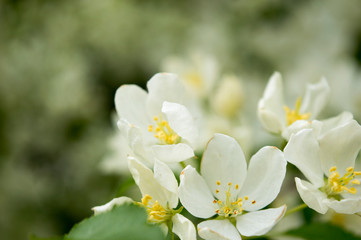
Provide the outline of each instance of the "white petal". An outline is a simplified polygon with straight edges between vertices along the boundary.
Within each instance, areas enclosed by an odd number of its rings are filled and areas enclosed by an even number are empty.
[[[323,169],[325,174],[328,175],[330,167],[336,166],[338,171],[342,177],[348,167],[353,167],[355,163],[355,159],[361,147],[361,127],[354,119],[346,124],[340,127],[332,129],[322,136],[319,141],[320,147],[320,155],[321,165]]]
[[[192,148],[188,145],[183,143],[177,143],[179,144],[169,145],[153,145],[152,148],[153,153],[156,158],[166,163],[179,162],[186,160],[194,156],[194,152]]]
[[[210,220],[202,222],[197,226],[199,236],[207,240],[240,240],[242,239],[239,233],[235,227],[229,222],[230,221],[226,219],[224,220]]]
[[[110,211],[114,206],[118,206],[122,205],[126,203],[131,203],[135,202],[130,198],[126,197],[118,197],[120,198],[115,198],[113,199],[109,202],[101,206],[97,206],[92,208],[93,212],[94,210],[94,215],[97,215],[106,212]]]
[[[323,134],[334,128],[344,125],[353,120],[353,116],[352,113],[348,112],[342,112],[342,113],[336,116],[322,121],[322,130],[321,134]],[[322,137],[321,135],[320,137]]]
[[[284,125],[281,120],[281,118],[280,116],[275,114],[275,113],[264,108],[264,102],[262,98],[259,102],[258,107],[258,117],[263,127],[268,131],[272,133],[279,134],[281,134],[285,126]]]
[[[292,134],[295,134],[304,129],[311,128],[313,123],[307,120],[298,120],[289,126],[284,129],[282,133],[282,137],[287,140],[289,140]]]
[[[239,197],[248,196],[249,200],[245,201],[244,202],[242,207],[248,211],[254,211],[260,209],[264,207],[270,203],[275,199],[279,192],[285,176],[286,172],[286,167],[287,163],[284,157],[283,152],[278,149],[274,147],[263,147],[251,158],[246,180],[240,192]],[[253,204],[251,203],[253,200],[257,201]]]
[[[180,239],[181,240],[196,240],[196,232],[194,224],[188,219],[186,218],[182,215],[177,213],[172,218],[173,226],[172,230]]]
[[[197,217],[202,218],[208,218],[215,215],[215,207],[213,202],[214,198],[211,192],[203,178],[202,178],[194,168],[189,165],[182,171],[180,176],[179,197],[182,204],[191,214]]]
[[[166,189],[162,187],[154,177],[152,171],[136,159],[132,157],[128,157],[128,163],[129,169],[131,173],[143,196],[147,194],[151,196],[153,200],[158,200],[159,204],[163,206],[163,207],[167,206],[168,199],[171,199],[174,194],[170,192]]]
[[[181,137],[187,141],[193,146],[196,147],[199,136],[198,130],[196,126],[193,118],[191,114],[186,107],[178,103],[164,102],[162,108],[162,112],[167,116],[168,122],[171,128]]]
[[[266,234],[275,224],[279,222],[284,215],[287,209],[286,204],[278,208],[272,208],[264,210],[253,212],[248,213],[237,217],[236,227],[241,234],[245,236],[258,236]]]
[[[282,78],[279,72],[275,72],[271,77],[265,89],[263,96],[260,100],[258,104],[258,115],[263,126],[269,131],[276,133],[281,133],[282,129],[285,124],[285,113],[283,109],[284,102],[283,97],[283,89]]]
[[[151,117],[160,115],[163,102],[166,101],[180,103],[182,103],[184,99],[184,88],[177,75],[170,73],[158,73],[153,76],[147,83],[148,93],[148,97],[146,101],[146,105],[149,113]]]
[[[323,177],[323,173],[320,162],[318,154],[319,154],[319,148],[317,140],[312,130],[310,129],[305,129],[292,136],[285,148],[284,152],[286,160],[294,165],[317,187],[321,187],[324,183]]]
[[[156,160],[154,164],[154,177],[160,185],[166,189],[173,194],[171,194],[169,199],[168,200],[170,209],[171,208],[176,208],[178,204],[178,184],[173,172],[172,171],[166,164],[160,161]]]
[[[301,113],[311,113],[311,117],[312,119],[316,119],[321,110],[323,109],[326,104],[327,103],[330,92],[330,88],[328,84],[326,79],[323,77],[320,81],[314,84],[307,84],[307,89],[304,97],[302,100],[302,104],[300,110]]]
[[[318,190],[318,188],[306,181],[304,181],[296,177],[295,179],[297,191],[299,192],[300,196],[305,203],[311,208],[319,213],[324,214],[327,212],[328,208],[324,201],[327,197],[326,194]]]
[[[146,106],[146,101],[147,93],[142,89],[136,85],[123,85],[117,89],[115,96],[115,105],[117,113],[120,118],[125,118],[129,122],[137,126],[146,126],[150,123],[147,115]]]
[[[243,151],[234,138],[221,134],[215,134],[213,138],[209,142],[204,152],[201,164],[201,174],[214,194],[215,194],[217,188],[220,192],[215,196],[223,201],[226,197],[225,191],[229,188],[228,183],[232,183],[233,194],[237,195],[243,184],[247,175],[246,163]],[[233,188],[237,183],[239,186],[238,190]],[[218,180],[221,184],[220,186],[216,185]]]
[[[137,155],[149,162],[153,163],[153,159],[151,159],[147,156],[149,156],[148,150],[150,150],[146,148],[144,142],[144,136],[142,132],[139,128],[135,126],[131,126],[128,130],[127,134],[128,140],[128,144],[132,151]]]
[[[324,202],[328,207],[333,209],[334,210],[338,213],[347,214],[353,214],[361,211],[361,198],[354,198],[350,199],[343,199],[339,201],[334,199],[325,199]]]

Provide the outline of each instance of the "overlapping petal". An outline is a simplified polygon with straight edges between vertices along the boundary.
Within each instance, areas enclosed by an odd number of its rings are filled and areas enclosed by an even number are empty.
[[[180,176],[179,195],[180,200],[183,206],[193,215],[200,218],[208,218],[215,215],[215,210],[213,202],[214,198],[206,182],[205,181],[194,168],[188,165],[182,172]]]
[[[317,187],[321,187],[324,183],[323,177],[323,173],[319,159],[318,152],[319,154],[319,146],[316,138],[313,133],[312,129],[305,129],[292,136],[284,150],[286,160],[293,164]]]
[[[334,210],[338,213],[347,214],[353,214],[357,213],[361,211],[361,199],[359,198],[348,198],[346,199],[339,200],[331,199],[325,199],[324,202],[328,207],[333,209]]]
[[[361,148],[361,127],[354,119],[346,124],[340,127],[332,129],[325,134],[323,136],[319,141],[320,149],[320,159],[322,168],[326,175],[330,174],[329,173],[329,169],[334,166],[337,166],[337,170],[341,176],[346,173],[346,168],[354,166],[356,157]]]
[[[320,81],[314,84],[307,84],[307,89],[301,105],[300,111],[304,113],[310,113],[312,118],[315,119],[326,104],[328,100],[330,93],[330,88],[326,79],[326,78],[322,77]]]
[[[243,151],[237,142],[232,138],[228,136],[221,134],[215,134],[213,138],[209,142],[203,155],[201,166],[201,173],[203,177],[214,194],[216,191],[216,189],[220,190],[219,195],[222,200],[226,199],[225,192],[228,187],[228,183],[232,183],[234,187],[234,185],[238,184],[240,190],[247,176],[247,169],[246,162]],[[218,180],[222,185],[217,185]],[[236,195],[239,190],[235,190]]]
[[[168,73],[158,73],[153,76],[147,83],[148,94],[146,102],[147,110],[148,113],[151,117],[160,115],[163,102],[167,101],[170,102],[182,103],[184,100],[184,88],[176,74]]]
[[[222,220],[210,220],[202,222],[197,226],[199,236],[207,240],[240,240],[242,239],[239,233],[235,227],[226,219]]]
[[[258,236],[263,235],[269,231],[284,215],[286,211],[287,207],[285,205],[278,208],[272,208],[264,210],[253,212],[248,213],[237,217],[236,227],[241,234],[245,236]]]
[[[180,239],[181,240],[196,240],[196,232],[195,228],[193,224],[190,220],[186,218],[182,215],[177,213],[172,218],[173,227],[172,230],[175,234],[177,234]]]
[[[147,95],[146,91],[135,85],[123,85],[116,90],[115,99],[115,106],[119,117],[127,119],[130,122],[138,126],[147,125],[149,124],[150,120],[148,117],[146,107],[146,101]]]
[[[179,144],[167,145],[153,145],[152,148],[153,153],[156,158],[164,162],[169,163],[176,162],[180,162],[190,158],[194,156],[194,152],[192,148],[188,145],[183,143],[177,143]]]
[[[193,118],[191,114],[186,107],[178,103],[164,102],[162,106],[162,111],[166,116],[168,120],[170,127],[181,137],[187,141],[193,146],[196,146],[199,135],[198,130],[196,126]]]
[[[286,167],[287,163],[282,152],[278,149],[274,147],[263,147],[251,158],[250,163],[248,170],[247,177],[239,195],[241,196],[247,196],[251,201],[245,201],[242,206],[245,210],[250,211],[254,211],[262,208],[268,205],[275,199],[279,192],[284,178],[286,173]],[[253,199],[257,202],[252,203]]]
[[[309,207],[322,214],[324,214],[327,212],[328,208],[324,202],[327,198],[327,195],[319,190],[315,186],[308,182],[300,179],[296,177],[295,179],[297,191],[299,192],[300,196],[302,199],[308,206]]]
[[[271,77],[265,89],[263,96],[260,100],[258,104],[258,115],[260,120],[265,128],[269,131],[275,133],[281,133],[285,124],[283,105],[284,105],[283,94],[283,89],[282,78],[279,72],[275,72]]]
[[[143,164],[134,158],[129,156],[128,163],[129,169],[143,196],[147,194],[151,196],[153,199],[158,200],[159,204],[163,206],[167,206],[168,199],[174,199],[175,194],[162,187],[155,178],[152,171]]]

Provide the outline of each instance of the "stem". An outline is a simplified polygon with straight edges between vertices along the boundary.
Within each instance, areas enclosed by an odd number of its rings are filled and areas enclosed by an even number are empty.
[[[304,203],[302,204],[300,204],[300,205],[293,208],[287,211],[284,216],[285,217],[296,212],[301,210],[307,207],[308,206]]]
[[[174,234],[172,230],[172,222],[170,219],[167,224],[168,226],[168,232],[170,233],[171,237],[172,240],[175,240],[175,238]]]

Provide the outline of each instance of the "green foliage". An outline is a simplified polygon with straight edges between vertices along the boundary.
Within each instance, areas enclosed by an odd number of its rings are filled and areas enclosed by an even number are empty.
[[[38,237],[34,235],[30,235],[29,240],[63,240],[63,237],[52,237],[46,238]]]
[[[335,240],[361,240],[361,238],[357,237],[350,233],[337,226],[327,223],[311,223],[313,224],[305,225],[297,229],[291,230],[285,233],[285,235],[293,236],[295,237],[299,237],[308,240],[318,240],[322,239]]]
[[[69,233],[64,239],[68,240],[139,240],[166,239],[160,228],[158,226],[147,223],[147,214],[143,208],[130,204],[132,205],[123,205],[118,207],[114,207],[111,211],[88,218],[73,227]],[[31,240],[37,240],[36,238]]]

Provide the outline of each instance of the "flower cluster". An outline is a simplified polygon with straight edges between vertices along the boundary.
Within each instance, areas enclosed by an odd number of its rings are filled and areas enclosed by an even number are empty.
[[[214,132],[212,137],[205,142],[203,134],[207,132],[204,113],[199,107],[204,99],[203,93],[197,99],[190,94],[177,75],[169,73],[159,73],[152,77],[147,84],[148,92],[135,85],[123,85],[116,91],[115,102],[118,118],[117,124],[126,146],[121,148],[126,151],[129,170],[142,195],[142,199],[138,202],[126,197],[116,198],[104,205],[92,208],[97,215],[112,209],[116,205],[132,202],[146,209],[149,222],[161,226],[165,233],[174,232],[181,240],[190,240],[197,239],[197,234],[204,239],[241,239],[245,237],[266,235],[285,215],[287,208],[285,204],[280,206],[270,206],[280,192],[286,174],[287,162],[296,166],[309,182],[296,177],[296,188],[301,198],[309,207],[324,215],[330,207],[338,213],[353,214],[361,212],[360,171],[355,170],[355,159],[361,147],[361,127],[353,118],[351,113],[345,112],[335,117],[322,120],[316,118],[326,104],[330,91],[327,81],[324,77],[317,83],[308,85],[303,98],[298,98],[294,109],[284,103],[281,74],[277,73],[273,74],[258,104],[258,114],[260,122],[266,130],[285,139],[287,143],[283,150],[273,146],[262,147],[247,161],[244,151],[235,138],[221,133]],[[192,221],[181,214],[184,207],[195,218],[205,219],[195,227]],[[193,80],[199,82],[202,78],[191,75]],[[227,101],[223,101],[225,109],[233,109],[233,105],[227,108]],[[179,174],[179,184],[174,174]]]

